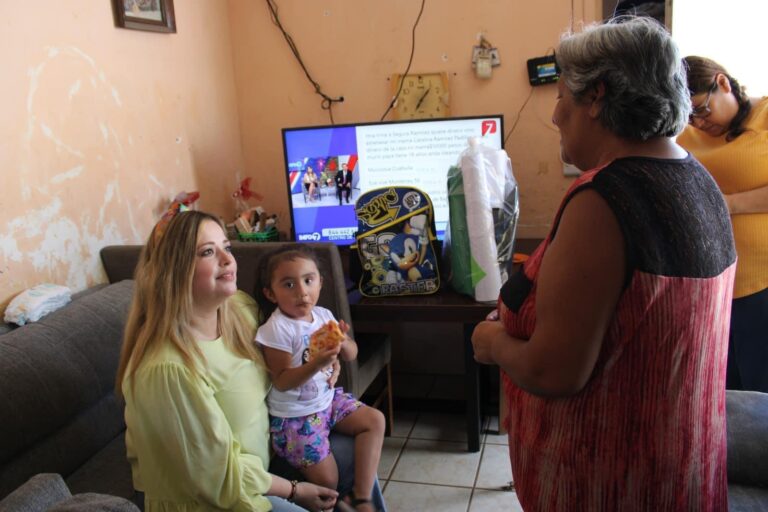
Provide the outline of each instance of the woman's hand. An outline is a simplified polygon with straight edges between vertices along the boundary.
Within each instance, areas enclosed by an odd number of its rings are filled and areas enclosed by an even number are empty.
[[[493,350],[496,339],[501,335],[506,334],[503,324],[498,319],[498,312],[491,312],[488,316],[486,320],[478,324],[474,329],[471,340],[473,345],[475,360],[482,364],[498,364],[493,355]]]
[[[298,482],[296,486],[296,492],[294,498],[294,502],[304,508],[312,512],[332,509],[334,506],[338,497],[338,492],[334,490],[316,485],[308,482]]]
[[[492,356],[495,330],[501,326],[499,319],[499,313],[498,309],[494,309],[486,316],[485,321],[477,325],[472,335],[472,340],[474,351],[474,357],[476,361],[482,364],[495,364],[496,362]]]

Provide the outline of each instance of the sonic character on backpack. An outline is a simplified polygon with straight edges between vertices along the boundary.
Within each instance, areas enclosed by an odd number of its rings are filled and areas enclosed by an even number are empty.
[[[425,259],[428,247],[427,230],[427,215],[416,215],[409,220],[402,233],[396,235],[385,245],[381,247],[390,259],[392,271],[388,272],[386,283],[392,283],[406,281],[416,281],[429,278],[435,275],[432,263]]]

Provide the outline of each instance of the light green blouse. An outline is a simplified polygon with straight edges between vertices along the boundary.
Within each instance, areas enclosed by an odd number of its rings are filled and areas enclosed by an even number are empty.
[[[124,383],[127,455],[132,467],[134,487],[145,493],[145,508],[146,512],[222,510],[247,511],[267,511],[272,508],[264,495],[271,485],[272,477],[267,471],[269,460],[269,421],[265,400],[270,385],[265,366],[232,353],[220,339],[199,343],[208,364],[198,375],[190,371],[177,352],[168,344],[143,360],[133,377],[133,388],[127,378]],[[254,323],[255,302],[239,291],[237,300],[245,304]]]

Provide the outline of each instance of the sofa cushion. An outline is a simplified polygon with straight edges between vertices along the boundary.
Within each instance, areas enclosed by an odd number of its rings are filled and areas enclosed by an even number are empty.
[[[728,484],[736,484],[757,485],[768,489],[768,394],[754,391],[741,391],[727,390],[726,396],[728,452],[727,457]]]
[[[729,484],[728,489],[728,512],[765,512],[768,508],[768,488],[763,488]]]
[[[0,419],[0,498],[37,473],[52,472],[69,475],[124,430],[122,410],[114,395],[114,382],[125,322],[133,291],[133,281],[125,281],[103,288],[79,298],[36,323],[16,329],[0,337]]]
[[[44,511],[63,500],[72,496],[60,474],[36,474],[21,485],[10,494],[0,501],[0,512],[35,512]]]
[[[132,477],[130,465],[126,457],[125,433],[123,432],[92,457],[82,466],[66,478],[66,483],[73,494],[93,492],[134,499],[136,493],[132,484]]]
[[[84,493],[82,494],[77,494],[57,504],[53,507],[47,510],[47,512],[139,512],[139,508],[131,502],[123,498],[95,493]]]

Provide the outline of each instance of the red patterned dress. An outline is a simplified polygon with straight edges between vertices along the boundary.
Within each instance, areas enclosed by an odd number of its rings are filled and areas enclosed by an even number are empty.
[[[529,340],[535,328],[536,287],[541,260],[556,232],[561,213],[573,195],[586,188],[594,189],[609,204],[621,227],[627,255],[625,284],[589,382],[577,395],[564,398],[542,398],[525,392],[504,375],[510,413],[507,420],[511,461],[519,499],[525,511],[726,511],[727,507],[725,404],[724,384],[731,299],[736,257],[727,209],[714,182],[696,160],[690,156],[683,160],[625,158],[581,175],[567,192],[549,235],[524,265],[502,288],[499,301],[500,317],[510,335]]]

